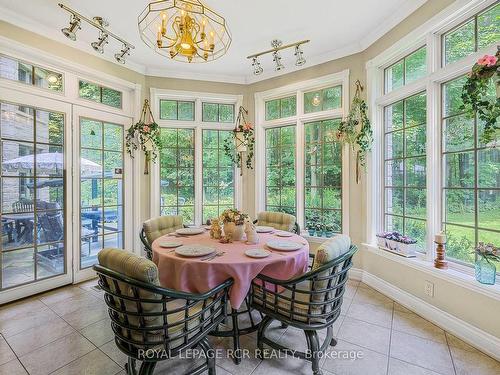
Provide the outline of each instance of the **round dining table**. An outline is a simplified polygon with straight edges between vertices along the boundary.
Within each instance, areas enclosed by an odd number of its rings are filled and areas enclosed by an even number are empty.
[[[187,292],[202,293],[212,289],[231,277],[234,281],[229,294],[229,298],[232,308],[239,309],[247,295],[253,279],[259,274],[279,279],[286,280],[307,270],[309,255],[309,246],[307,241],[298,235],[294,234],[290,237],[282,238],[273,233],[259,233],[259,242],[255,244],[246,244],[244,235],[243,241],[235,241],[231,243],[222,243],[210,237],[209,231],[197,235],[181,236],[166,235],[157,239],[152,243],[153,259],[159,270],[160,284],[164,287]],[[208,259],[204,257],[186,257],[176,254],[175,249],[164,248],[159,245],[164,241],[174,242],[180,242],[184,245],[206,245],[214,248],[217,256]],[[299,250],[291,251],[281,251],[270,249],[266,244],[269,240],[293,241],[303,245]],[[266,249],[271,254],[264,258],[253,258],[246,255],[245,250],[257,248]]]

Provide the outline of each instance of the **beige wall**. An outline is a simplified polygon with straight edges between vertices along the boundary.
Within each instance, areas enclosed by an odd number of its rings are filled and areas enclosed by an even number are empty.
[[[430,0],[363,52],[250,85],[242,85],[153,77],[145,77],[124,67],[103,60],[94,55],[85,53],[24,30],[4,22],[0,20],[0,35],[45,50],[69,60],[84,64],[98,70],[142,85],[144,97],[152,87],[180,90],[238,94],[244,94],[244,105],[249,111],[253,120],[255,93],[295,82],[341,71],[348,68],[350,72],[350,92],[352,97],[354,90],[354,83],[357,78],[365,85],[366,81],[366,72],[364,68],[367,61],[379,54],[409,32],[426,21],[453,2],[453,0]],[[355,260],[355,267],[362,269],[447,312],[495,336],[500,338],[500,328],[497,315],[500,310],[500,302],[461,287],[455,284],[438,279],[424,272],[413,269],[361,249]],[[351,236],[354,243],[359,244],[365,241],[366,193],[365,177],[359,185],[354,182],[354,160],[351,155],[350,182],[350,206],[349,215]],[[244,210],[254,215],[254,190],[255,184],[253,171],[245,171],[244,180]],[[150,201],[148,176],[141,176],[141,219],[148,219]],[[424,283],[426,279],[435,283],[435,298],[429,298],[424,293]]]

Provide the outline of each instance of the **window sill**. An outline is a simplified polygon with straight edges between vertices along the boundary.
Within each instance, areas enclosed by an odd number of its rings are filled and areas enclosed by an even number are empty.
[[[435,268],[432,262],[419,258],[406,258],[387,251],[382,250],[374,245],[363,243],[362,246],[363,250],[390,260],[423,272],[440,279],[450,282],[454,284],[482,294],[493,299],[500,301],[500,285],[498,281],[495,285],[488,285],[482,284],[476,281],[474,276],[457,270],[452,268],[445,270]]]

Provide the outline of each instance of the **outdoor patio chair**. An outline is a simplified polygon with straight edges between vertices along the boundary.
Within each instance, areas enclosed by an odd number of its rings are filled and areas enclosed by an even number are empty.
[[[163,216],[154,218],[147,220],[143,223],[143,227],[139,235],[142,243],[143,243],[146,256],[148,259],[152,259],[152,250],[151,246],[154,240],[162,236],[173,232],[178,229],[183,228],[183,220],[182,216],[178,215],[171,215],[167,216]]]
[[[286,213],[280,212],[266,211],[258,213],[257,221],[256,219],[253,224],[257,224],[260,226],[269,226],[274,228],[278,230],[288,231],[293,233],[300,234],[300,227],[296,220],[295,216]]]

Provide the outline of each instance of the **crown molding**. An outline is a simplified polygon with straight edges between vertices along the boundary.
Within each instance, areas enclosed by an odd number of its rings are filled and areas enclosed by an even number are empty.
[[[428,0],[407,0],[399,9],[360,41],[322,54],[310,56],[305,66],[298,67],[291,65],[283,71],[277,72],[268,68],[260,77],[251,74],[235,75],[173,71],[171,67],[149,67],[133,61],[133,57],[128,59],[125,65],[120,64],[115,61],[113,56],[103,55],[96,55],[88,43],[78,40],[73,42],[63,37],[59,31],[55,29],[34,21],[0,5],[0,19],[48,38],[120,66],[125,67],[138,73],[148,76],[226,83],[246,85],[259,82],[313,67],[337,59],[362,52],[425,3]]]

